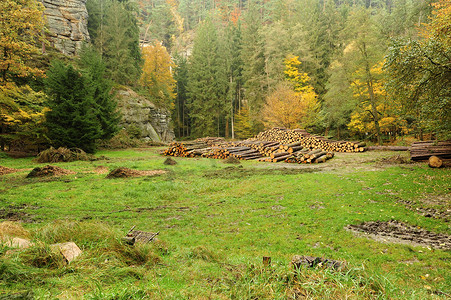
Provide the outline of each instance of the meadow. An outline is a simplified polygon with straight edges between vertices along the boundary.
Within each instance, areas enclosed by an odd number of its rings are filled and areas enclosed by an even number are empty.
[[[14,159],[1,155],[0,166],[19,169],[17,172],[0,176],[0,221],[3,226],[0,236],[13,235],[27,237],[35,245],[25,250],[13,250],[6,246],[0,247],[0,297],[13,294],[31,295],[37,299],[57,298],[66,299],[351,299],[447,299],[451,293],[450,250],[409,243],[393,243],[383,239],[375,240],[350,231],[345,227],[372,221],[397,221],[435,233],[450,235],[449,217],[450,213],[451,173],[449,168],[431,169],[424,163],[409,163],[407,152],[368,152],[352,154],[340,154],[324,164],[305,165],[243,161],[238,165],[225,164],[222,160],[175,158],[177,165],[169,166],[162,164],[166,158],[158,154],[163,148],[143,148],[117,151],[101,151],[95,155],[109,159],[51,164],[75,172],[69,175],[55,177],[25,178],[32,168],[45,166],[27,158]],[[289,261],[295,255],[321,257],[347,262],[344,268],[336,270],[322,266],[294,270]],[[61,261],[48,246],[52,243],[74,241],[83,251],[82,255],[68,264]],[[148,244],[131,246],[120,241],[132,226],[142,231],[159,232],[158,240]],[[167,170],[164,175],[109,179],[106,172],[119,167],[141,170]],[[264,266],[261,259],[265,256],[271,257],[271,266]]]

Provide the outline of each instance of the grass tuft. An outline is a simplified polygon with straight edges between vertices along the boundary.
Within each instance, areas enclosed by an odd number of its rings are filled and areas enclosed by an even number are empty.
[[[18,283],[30,280],[34,277],[34,272],[28,267],[22,264],[17,262],[17,260],[8,259],[0,258],[0,281],[9,286]]]
[[[123,287],[121,286],[105,291],[99,283],[95,292],[91,294],[86,296],[87,299],[92,300],[131,300],[150,299],[146,292],[141,289],[131,286]]]
[[[62,267],[65,261],[63,257],[60,253],[53,249],[48,245],[41,243],[36,243],[36,244],[26,249],[20,253],[20,257],[23,262],[27,265],[38,268],[56,269]]]
[[[98,222],[79,222],[63,220],[56,220],[35,231],[34,235],[36,239],[49,244],[66,242],[71,241],[75,242],[80,247],[90,247],[95,243],[96,245],[103,244],[107,245],[117,238],[119,233],[117,231],[113,231],[109,225]]]
[[[200,259],[209,262],[214,262],[218,261],[218,255],[208,248],[204,246],[198,246],[194,248],[193,248],[189,254],[188,253],[189,258],[196,259]]]
[[[0,223],[0,239],[8,237],[14,237],[29,238],[30,235],[28,231],[24,229],[20,223],[19,222],[5,221]]]

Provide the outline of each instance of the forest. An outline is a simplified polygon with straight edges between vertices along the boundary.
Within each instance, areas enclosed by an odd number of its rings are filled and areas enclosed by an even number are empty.
[[[392,143],[407,136],[417,139],[449,139],[451,130],[451,1],[447,0],[144,0],[87,0],[89,40],[76,57],[63,55],[48,45],[43,6],[35,0],[4,0],[0,5],[2,13],[0,39],[0,143],[2,148],[13,145],[43,148],[49,145],[81,148],[89,152],[95,152],[99,140],[107,140],[118,134],[120,115],[116,109],[114,91],[126,86],[172,113],[173,127],[177,138],[188,139],[206,136],[218,136],[235,139],[250,137],[265,129],[277,127],[306,129],[310,132],[338,139],[359,139],[381,144]]]
[[[0,299],[406,299],[451,299],[450,250],[451,188],[451,0],[0,0]],[[163,132],[152,127],[154,119],[165,125]],[[142,134],[142,124],[154,130],[147,136]]]

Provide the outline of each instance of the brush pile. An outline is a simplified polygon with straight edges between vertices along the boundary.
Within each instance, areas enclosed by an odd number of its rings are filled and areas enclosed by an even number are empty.
[[[221,159],[225,159],[232,157],[242,160],[254,160],[270,162],[307,163],[322,163],[329,159],[334,157],[334,152],[362,152],[366,150],[365,143],[358,142],[332,141],[324,137],[311,135],[304,130],[300,129],[291,130],[279,128],[275,128],[262,132],[253,138],[241,141],[228,142],[221,138],[208,137],[186,142],[173,142],[162,154],[168,156],[191,157],[201,157]]]
[[[75,172],[58,167],[56,166],[48,165],[42,168],[38,167],[34,168],[26,177],[27,178],[46,177],[53,176],[60,176],[64,175],[75,174]]]
[[[47,163],[68,162],[79,161],[79,160],[83,161],[87,161],[92,160],[90,155],[81,149],[77,148],[70,148],[60,147],[56,149],[52,147],[39,153],[36,159],[37,162],[42,163]]]

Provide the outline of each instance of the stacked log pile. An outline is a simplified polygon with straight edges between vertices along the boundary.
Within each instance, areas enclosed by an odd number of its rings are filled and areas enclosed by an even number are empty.
[[[302,129],[296,129],[292,130],[280,128],[274,128],[260,133],[253,139],[277,142],[281,144],[299,143],[298,146],[303,146],[304,148],[321,149],[332,152],[362,152],[367,150],[365,142],[334,141],[321,136],[311,135]]]
[[[451,159],[451,140],[446,141],[425,141],[415,142],[411,144],[410,150],[411,160],[415,161],[428,160],[432,156],[436,156],[443,159]]]
[[[321,163],[333,157],[335,152],[362,152],[366,150],[364,143],[356,142],[336,141],[332,141],[320,136],[311,135],[304,130],[300,129],[290,130],[279,128],[275,128],[270,130],[259,133],[256,137],[242,141],[228,142],[221,138],[215,138],[209,137],[187,142],[176,142],[171,144],[162,154],[170,156],[193,157],[200,156],[210,158],[224,159],[231,156],[243,160],[254,160],[272,162],[307,163]]]

